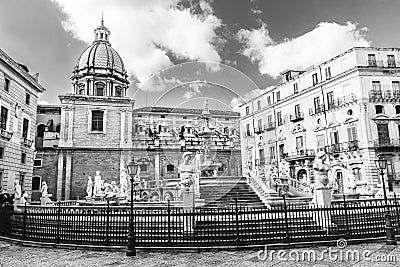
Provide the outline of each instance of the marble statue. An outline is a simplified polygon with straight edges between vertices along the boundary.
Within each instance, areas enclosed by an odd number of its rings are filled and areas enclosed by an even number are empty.
[[[116,182],[114,181],[112,181],[111,184],[113,191],[113,195],[116,196],[119,194],[119,187],[118,187]]]
[[[46,182],[44,181],[42,182],[41,193],[41,199],[40,197],[41,204],[42,206],[46,206],[47,204],[51,204],[52,202],[49,197],[50,196],[52,195],[48,194],[48,187]]]
[[[100,196],[104,195],[102,193],[103,182],[100,175],[100,171],[96,171],[96,173],[94,183],[93,196]]]
[[[125,196],[127,194],[127,190],[128,184],[127,177],[125,169],[122,169],[120,175],[120,188],[119,192],[121,196]]]
[[[14,199],[14,205],[18,205],[21,204],[22,192],[21,185],[19,184],[19,180],[15,180],[14,183],[14,192],[15,190]]]
[[[48,198],[48,187],[46,182],[44,180],[42,183],[41,194],[42,194],[42,198]]]
[[[353,170],[350,170],[348,177],[348,188],[350,189],[351,193],[355,193],[356,191],[356,181],[357,179],[355,171],[356,172],[353,168]]]
[[[93,184],[92,177],[90,176],[88,176],[88,180],[86,192],[87,194],[87,198],[91,198],[93,193]]]
[[[182,158],[181,162],[183,162],[178,166],[178,170],[180,175],[181,182],[180,180],[180,185],[187,189],[191,186],[192,186],[194,182],[193,180],[193,176],[196,171],[196,168],[191,159],[192,153],[190,152],[186,152],[182,154]]]
[[[285,178],[289,178],[290,176],[290,171],[289,164],[286,160],[282,159],[280,162],[280,170],[279,170],[281,177]]]
[[[324,151],[319,151],[317,154],[313,167],[315,176],[315,186],[316,188],[325,187],[328,185],[329,181],[328,174],[329,169],[330,171],[331,166],[324,162],[327,160],[327,156]]]

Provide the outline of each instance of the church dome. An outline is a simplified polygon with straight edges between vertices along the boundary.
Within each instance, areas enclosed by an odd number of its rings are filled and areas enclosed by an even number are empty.
[[[117,52],[112,48],[111,44],[107,41],[96,41],[84,51],[79,58],[77,65],[77,69],[80,70],[88,68],[89,69],[108,69],[112,70],[121,74],[125,74],[126,72],[123,62],[121,58]]]
[[[74,94],[90,96],[125,97],[127,96],[126,92],[129,85],[128,76],[122,60],[120,56],[112,47],[109,41],[110,32],[104,25],[104,19],[101,20],[101,25],[94,30],[95,36],[95,42],[86,49],[84,51],[79,58],[77,64],[74,69],[72,79],[74,87]]]

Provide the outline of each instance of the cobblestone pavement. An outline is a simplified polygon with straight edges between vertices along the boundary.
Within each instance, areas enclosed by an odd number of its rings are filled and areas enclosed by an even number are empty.
[[[337,267],[342,266],[400,266],[400,247],[392,246],[387,246],[384,242],[376,243],[370,243],[358,245],[352,245],[340,250],[336,247],[331,247],[331,256],[326,252],[325,256],[323,260],[311,260],[301,261],[305,257],[307,251],[314,250],[317,257],[320,257],[323,251],[330,248],[324,247],[289,249],[285,250],[285,255],[281,252],[281,259],[288,259],[287,261],[279,260],[277,253],[273,255],[273,260],[261,258],[265,255],[253,250],[233,252],[232,251],[218,252],[186,253],[159,253],[139,252],[137,257],[126,257],[124,252],[115,252],[80,250],[70,250],[66,249],[26,247],[0,241],[0,266],[69,266],[78,266],[82,267],[93,266],[143,266],[147,267],[154,266],[243,266],[289,266],[293,267],[302,266],[333,266]],[[358,251],[360,259],[355,256],[351,256],[354,251]],[[295,261],[296,255],[300,261]],[[334,254],[334,250],[338,252]],[[288,258],[291,256],[292,260]]]

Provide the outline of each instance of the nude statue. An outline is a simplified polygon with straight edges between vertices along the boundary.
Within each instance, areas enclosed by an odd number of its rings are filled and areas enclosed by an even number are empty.
[[[316,184],[315,185],[316,188],[325,187],[328,185],[329,181],[328,175],[328,171],[329,171],[331,166],[325,162],[327,158],[327,157],[324,151],[321,151],[317,153],[317,157],[313,165],[313,166],[315,177]]]

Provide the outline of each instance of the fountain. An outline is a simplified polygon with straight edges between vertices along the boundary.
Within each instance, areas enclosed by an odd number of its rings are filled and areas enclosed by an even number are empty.
[[[206,98],[204,105],[204,108],[202,113],[202,117],[204,121],[202,129],[198,134],[203,140],[204,152],[203,161],[199,164],[198,168],[199,168],[201,174],[205,174],[205,176],[212,176],[216,177],[218,169],[220,165],[213,162],[210,158],[210,150],[213,134],[214,136],[215,132],[210,126],[210,121],[213,115],[209,112],[208,101]]]

